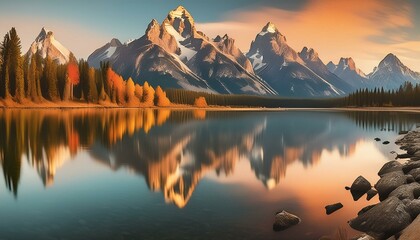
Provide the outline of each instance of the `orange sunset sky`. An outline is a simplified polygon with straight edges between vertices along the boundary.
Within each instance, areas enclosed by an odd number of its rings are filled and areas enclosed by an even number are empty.
[[[353,57],[359,68],[368,73],[390,52],[395,53],[409,68],[420,72],[420,13],[420,1],[410,0],[395,1],[391,0],[355,0],[351,1],[339,0],[263,0],[259,1],[247,0],[226,0],[204,1],[187,0],[183,1],[157,1],[146,0],[140,1],[128,0],[116,1],[66,1],[62,0],[54,1],[43,0],[35,1],[15,0],[17,1],[0,1],[0,33],[4,34],[14,25],[22,39],[23,53],[27,50],[43,26],[55,32],[56,38],[79,58],[87,58],[90,53],[115,37],[123,41],[139,38],[143,35],[148,23],[155,17],[161,23],[170,10],[182,4],[195,18],[198,30],[205,32],[209,37],[227,33],[234,38],[242,51],[247,52],[251,42],[264,25],[269,21],[275,23],[280,32],[287,37],[289,45],[299,51],[305,46],[314,48],[326,65],[331,60],[337,64],[340,57]]]

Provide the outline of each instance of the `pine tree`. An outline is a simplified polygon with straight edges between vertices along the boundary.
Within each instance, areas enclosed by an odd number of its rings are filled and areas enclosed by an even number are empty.
[[[58,97],[57,78],[56,65],[51,58],[47,55],[47,57],[45,61],[44,73],[45,87],[45,91],[44,89],[47,98],[52,101],[56,101],[60,98]]]
[[[33,101],[37,101],[38,99],[37,90],[36,88],[37,80],[36,59],[34,53],[31,57],[29,65],[28,74],[28,97]]]
[[[10,56],[9,72],[10,76],[10,83],[11,93],[14,93],[16,99],[20,102],[24,99],[24,80],[23,65],[23,61],[21,55],[21,42],[15,28],[12,28],[9,32],[10,42],[9,46]]]
[[[37,51],[34,55],[35,55],[35,70],[36,68],[35,83],[36,93],[38,100],[42,101],[43,97],[42,92],[42,88],[41,79],[43,74],[43,70],[42,59],[40,54],[38,50]]]
[[[7,33],[4,37],[4,39],[1,45],[1,49],[2,68],[2,72],[3,74],[1,78],[0,89],[0,96],[6,99],[11,97],[10,96],[10,87],[9,89],[10,81],[10,75],[9,71],[10,61],[10,53],[9,46],[10,40],[9,33]]]
[[[98,94],[95,81],[96,81],[95,76],[95,69],[92,67],[91,66],[88,70],[89,91],[89,92],[87,101],[88,100],[90,102],[95,102],[95,104],[98,100]]]
[[[16,91],[15,96],[18,102],[21,103],[25,97],[24,82],[24,76],[23,63],[23,59],[20,55],[18,58],[18,59],[16,71],[16,80],[15,78],[16,84]]]

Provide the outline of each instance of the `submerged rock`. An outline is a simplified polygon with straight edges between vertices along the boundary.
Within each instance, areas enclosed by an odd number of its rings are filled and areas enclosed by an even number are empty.
[[[343,207],[342,203],[336,203],[334,204],[328,205],[325,207],[326,211],[326,214],[329,215],[338,210],[342,208],[343,208]]]
[[[301,219],[295,215],[294,215],[283,210],[282,212],[277,213],[275,217],[275,221],[273,225],[273,230],[276,231],[282,231],[300,223],[301,221]]]
[[[371,185],[369,181],[362,176],[358,176],[360,177],[357,177],[351,186],[350,190],[354,200],[356,201],[362,197],[366,192],[370,190],[372,186]]]
[[[374,196],[376,196],[378,192],[374,189],[370,189],[367,193],[367,201],[371,200]]]
[[[385,163],[379,171],[378,174],[379,176],[383,176],[383,175],[388,173],[397,171],[401,171],[403,166],[400,162],[396,161],[390,161],[386,163]]]
[[[411,221],[411,215],[406,211],[406,207],[401,200],[396,197],[389,197],[389,198],[373,207],[350,221],[349,224],[353,229],[364,232],[373,237],[377,239],[386,239],[398,233],[409,225]]]
[[[389,141],[384,141],[382,144],[386,145],[390,143]]]
[[[406,181],[407,177],[400,171],[396,171],[398,172],[394,172],[388,173],[382,176],[375,185],[375,189],[378,191],[379,195],[381,201],[387,198],[390,193],[400,186],[406,183]]]
[[[376,141],[381,141],[381,139],[376,137],[376,138],[373,139]]]

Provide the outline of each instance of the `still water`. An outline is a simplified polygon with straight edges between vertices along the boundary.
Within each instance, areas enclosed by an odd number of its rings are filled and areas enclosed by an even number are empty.
[[[350,185],[357,176],[364,175],[373,185],[377,180],[377,171],[387,161],[395,157],[389,152],[398,148],[394,143],[400,130],[412,130],[420,121],[420,114],[387,112],[336,112],[304,111],[262,112],[240,112],[148,110],[0,110],[0,161],[5,181],[0,186],[0,239],[318,239],[322,237],[336,238],[338,233],[351,237],[358,234],[347,226],[347,222],[364,206],[378,202],[377,196],[369,202],[363,198],[355,203],[344,187]],[[301,217],[302,223],[283,232],[273,232],[272,227],[275,212],[284,209]],[[344,208],[327,217],[324,207],[337,202],[343,203]],[[373,141],[375,137],[390,141],[389,146]]]

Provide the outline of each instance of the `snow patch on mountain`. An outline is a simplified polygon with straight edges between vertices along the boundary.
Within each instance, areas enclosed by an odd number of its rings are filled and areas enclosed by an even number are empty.
[[[251,61],[252,65],[255,71],[257,71],[266,65],[267,64],[263,62],[264,58],[264,56],[259,53],[259,50],[257,50],[256,53],[248,57],[252,60]]]
[[[165,21],[164,26],[167,32],[173,36],[176,39],[179,49],[180,47],[180,51],[179,58],[186,61],[190,60],[197,52],[183,45],[182,42],[186,40],[186,38],[182,37],[174,28],[172,25],[166,22]]]
[[[48,56],[53,60],[60,64],[64,64],[68,62],[70,57],[70,51],[66,48],[58,41],[55,38],[53,32],[46,29],[47,28],[42,28],[41,31],[32,44],[30,48],[27,53],[29,57],[36,53],[38,51],[40,55],[44,58]]]

